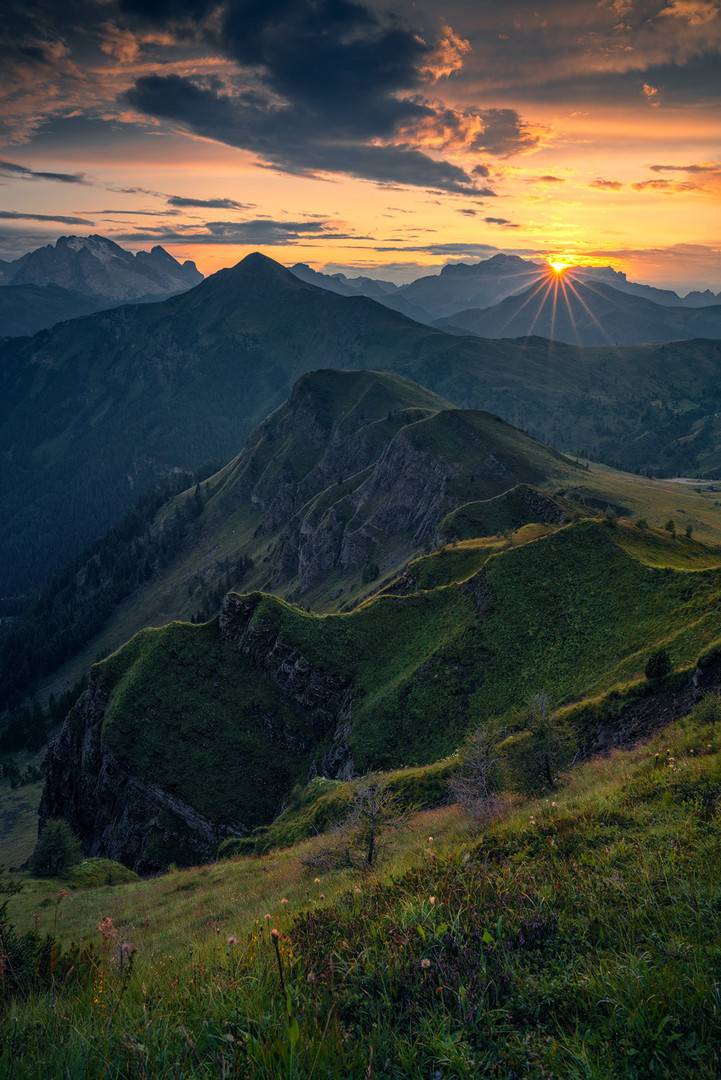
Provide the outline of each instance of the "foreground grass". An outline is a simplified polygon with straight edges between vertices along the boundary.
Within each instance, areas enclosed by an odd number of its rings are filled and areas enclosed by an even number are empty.
[[[30,924],[35,909],[43,927],[99,943],[85,983],[9,1002],[2,1013],[0,1072],[6,1078],[113,1077],[394,1077],[638,1080],[651,1077],[717,1079],[721,1038],[721,895],[717,870],[721,824],[721,709],[710,699],[646,746],[594,761],[576,771],[549,797],[524,804],[483,834],[475,834],[452,807],[419,816],[380,876],[351,877],[348,870],[314,880],[297,859],[310,845],[267,856],[181,872],[119,888],[77,891],[56,905],[52,883],[33,882],[11,903],[18,926]],[[138,946],[130,966],[118,962],[122,940]],[[104,943],[94,924],[107,914],[115,923]],[[279,930],[277,955],[269,929]]]

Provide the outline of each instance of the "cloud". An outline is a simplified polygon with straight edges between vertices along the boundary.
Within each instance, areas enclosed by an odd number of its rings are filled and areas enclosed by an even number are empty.
[[[667,17],[684,20],[692,27],[702,26],[719,17],[719,5],[711,0],[674,0],[671,4],[659,12],[659,18]]]
[[[238,76],[212,80],[186,75],[141,75],[121,100],[139,113],[176,123],[191,132],[249,150],[272,168],[295,174],[343,173],[380,183],[419,186],[461,194],[493,194],[476,188],[476,178],[487,175],[486,165],[471,173],[438,154],[484,148],[504,156],[534,148],[539,138],[513,110],[459,110],[427,99],[428,85],[457,75],[471,47],[444,22],[435,34],[420,33],[397,16],[350,0],[228,0],[214,20],[196,31],[239,67]],[[171,19],[171,5],[156,1],[145,15],[159,24]],[[203,5],[182,5],[181,13],[197,20],[208,11]]]
[[[315,240],[366,239],[347,232],[339,231],[328,221],[282,221],[271,219],[258,218],[243,222],[225,221],[209,221],[200,226],[174,227],[160,226],[121,235],[119,239],[132,242],[138,242],[225,245],[248,245],[253,244],[270,246],[287,245]]]
[[[623,188],[623,182],[616,180],[610,180],[601,178],[597,178],[591,182],[589,186],[596,189],[603,190],[617,191]]]
[[[517,111],[510,108],[492,108],[479,112],[482,123],[482,129],[475,137],[471,145],[472,150],[483,150],[500,157],[506,157],[536,149],[541,141],[540,132],[522,121]]]
[[[253,208],[256,204],[238,202],[229,198],[201,199],[176,196],[170,196],[167,200],[168,205],[175,207],[186,208],[190,207],[224,209],[234,209],[245,210]]]
[[[470,208],[458,208],[457,212],[469,216],[476,216],[478,212],[474,209]]]
[[[702,174],[706,173],[715,174],[721,172],[721,162],[713,162],[704,164],[679,165],[659,164],[649,166],[651,171],[660,173],[665,172],[683,172],[693,174]]]
[[[519,226],[511,222],[507,219],[494,217],[485,217],[484,219],[486,223],[493,224],[510,228],[518,228]]]
[[[635,182],[630,185],[632,189],[638,192],[642,192],[655,191],[668,194],[674,194],[682,192],[701,190],[698,185],[690,181],[680,181],[660,179],[651,180]]]
[[[81,217],[53,215],[36,214],[12,211],[4,211],[0,210],[0,219],[54,222],[65,224],[69,224],[94,225],[93,221]]]
[[[89,182],[83,173],[75,173],[71,174],[39,171],[8,161],[0,161],[0,175],[9,175],[15,178],[47,180],[73,184],[88,184]]]
[[[292,107],[281,105],[252,91],[232,95],[201,86],[185,76],[142,76],[124,96],[135,109],[179,123],[195,133],[255,152],[273,168],[286,172],[309,175],[340,172],[382,183],[398,183],[468,194],[480,194],[471,177],[461,168],[449,162],[436,160],[409,145],[380,145],[353,138],[349,118],[338,119],[335,135],[319,121],[318,117]]]

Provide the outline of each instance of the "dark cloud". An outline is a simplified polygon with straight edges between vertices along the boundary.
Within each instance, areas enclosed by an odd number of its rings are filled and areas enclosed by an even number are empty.
[[[685,191],[698,190],[698,185],[690,181],[682,181],[659,179],[635,182],[630,185],[632,189],[638,192],[642,192],[655,191],[663,193],[672,194]]]
[[[0,161],[0,175],[10,175],[17,178],[51,180],[64,183],[79,184],[85,184],[89,182],[83,173],[75,173],[71,174],[37,171],[19,164],[7,161]]]
[[[95,211],[96,215],[139,216],[162,217],[175,217],[180,216],[180,210],[167,210],[123,209],[112,208]]]
[[[175,207],[186,208],[192,207],[218,209],[232,209],[245,210],[253,208],[255,204],[245,203],[238,202],[229,198],[201,199],[176,196],[170,196],[167,200],[168,205]]]
[[[437,255],[464,256],[470,257],[475,256],[487,257],[491,254],[498,252],[498,246],[479,243],[448,243],[426,244],[414,246],[395,247],[391,246],[378,246],[374,249],[379,252],[397,251],[420,252]]]
[[[493,224],[510,228],[518,228],[519,226],[511,222],[507,219],[494,217],[485,217],[484,219],[486,223]]]
[[[567,182],[565,178],[558,177],[554,175],[546,174],[536,177],[535,180],[537,182],[552,183],[562,183]]]
[[[291,173],[312,175],[317,172],[341,172],[383,183],[399,183],[466,194],[480,194],[464,169],[444,161],[437,161],[409,145],[377,145],[354,140],[349,130],[334,138],[318,116],[291,106],[280,105],[269,99],[260,99],[255,92],[230,95],[199,86],[190,79],[175,75],[165,76],[152,75],[141,77],[125,96],[126,102],[139,111],[181,123],[193,132],[255,152],[274,168]]]
[[[483,123],[483,130],[472,142],[471,149],[486,151],[502,158],[533,149],[539,145],[540,139],[521,119],[517,111],[510,108],[492,108],[479,112]]]
[[[64,224],[71,224],[94,225],[93,221],[81,217],[54,215],[48,215],[9,211],[4,211],[0,210],[0,218],[10,220],[24,220],[33,221],[56,222]]]
[[[369,239],[337,231],[326,221],[282,221],[260,218],[243,222],[223,221],[208,221],[201,226],[173,229],[163,226],[125,234],[116,239],[135,242],[229,245],[257,244],[269,246],[286,245],[314,240],[341,239]]]
[[[382,183],[412,185],[465,194],[476,193],[475,177],[488,175],[482,165],[470,176],[464,169],[426,154],[421,148],[423,125],[437,122],[451,133],[463,123],[461,115],[428,103],[423,97],[424,86],[443,66],[436,56],[439,43],[433,36],[424,36],[392,14],[385,14],[353,0],[230,0],[220,11],[220,28],[204,29],[207,42],[239,65],[253,84],[248,90],[245,74],[233,84],[176,76],[147,75],[139,78],[122,99],[138,112],[178,123],[195,133],[252,151],[273,168],[294,174],[344,173]],[[519,122],[516,127],[489,111],[490,141],[511,153],[510,142],[523,143]],[[159,22],[167,17],[168,5],[162,2],[150,9]],[[444,49],[455,47],[446,34]]]
[[[650,166],[651,171],[659,173],[668,172],[682,172],[691,174],[718,173],[721,169],[721,163],[711,163],[707,164],[676,165],[658,164]]]
[[[458,212],[465,215],[470,216],[476,216],[478,212],[474,209],[470,208],[458,208]]]
[[[471,176],[477,176],[485,178],[489,177],[490,173],[489,167],[483,164],[477,164],[471,171]]]
[[[616,180],[612,180],[597,178],[590,183],[589,187],[601,190],[610,190],[615,191],[620,190],[623,186],[622,182]]]

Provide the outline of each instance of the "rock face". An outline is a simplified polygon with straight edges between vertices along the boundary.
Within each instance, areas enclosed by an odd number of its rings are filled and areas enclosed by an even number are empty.
[[[213,860],[220,840],[249,833],[256,822],[230,817],[211,819],[165,785],[140,774],[110,746],[104,728],[107,710],[116,689],[95,669],[88,688],[69,715],[58,738],[48,751],[46,781],[39,812],[40,827],[51,817],[64,817],[77,834],[87,855],[110,857],[144,874],[160,871],[172,861],[184,864]],[[310,666],[298,648],[287,644],[274,627],[254,618],[260,595],[243,597],[227,596],[220,617],[220,637],[250,663],[259,680],[270,680],[278,692],[280,708],[261,717],[265,743],[296,764],[296,779],[304,781],[318,772],[313,756],[319,745],[327,746],[320,770],[329,777],[346,779],[353,775],[353,762],[346,740],[353,704],[351,681]],[[248,791],[268,783],[262,762],[246,761],[243,778]],[[183,745],[171,727],[165,733],[169,742],[176,741],[173,752],[183,754]],[[236,718],[236,723],[257,722],[257,715]]]

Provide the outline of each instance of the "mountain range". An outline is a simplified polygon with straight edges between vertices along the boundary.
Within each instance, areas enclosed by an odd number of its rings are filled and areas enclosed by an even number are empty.
[[[142,302],[162,299],[197,285],[204,278],[193,262],[187,261],[181,265],[160,246],[134,254],[103,236],[91,235],[86,237],[62,236],[55,244],[34,250],[14,261],[0,263],[0,336],[19,336],[33,334],[56,323],[131,301]]]
[[[264,416],[283,401],[300,375],[315,368],[380,368],[406,375],[458,407],[485,408],[563,450],[610,458],[630,468],[713,476],[720,463],[714,416],[721,407],[721,387],[718,377],[721,344],[704,340],[620,348],[582,349],[533,337],[521,342],[461,338],[421,326],[365,297],[345,297],[311,286],[265,256],[251,255],[232,269],[221,271],[182,295],[154,304],[129,306],[66,323],[27,339],[4,341],[0,369],[0,438],[2,485],[0,532],[3,555],[0,595],[7,596],[40,585],[73,554],[106,530],[146,487],[177,469],[192,471],[208,459],[227,460]]]
[[[721,304],[694,307],[664,306],[642,296],[630,294],[591,278],[584,280],[569,270],[560,275],[551,274],[522,292],[506,298],[493,307],[460,311],[433,324],[451,332],[472,333],[484,338],[523,337],[533,334],[571,344],[596,345],[676,340],[695,338],[721,339]]]
[[[438,275],[427,275],[400,287],[390,282],[366,277],[350,278],[343,274],[328,275],[313,270],[304,264],[297,264],[290,268],[301,279],[343,295],[366,295],[421,322],[433,324],[438,320],[451,320],[455,313],[476,309],[492,308],[509,297],[524,293],[555,278],[548,265],[512,255],[499,254],[476,263],[456,263],[445,266]],[[564,271],[563,276],[587,284],[598,282],[621,293],[645,299],[665,307],[701,307],[721,303],[721,294],[715,294],[710,290],[693,292],[682,298],[675,292],[628,281],[626,274],[609,267],[592,267],[574,266]],[[613,336],[613,327],[608,327],[609,336],[601,341],[626,341],[619,335]],[[657,340],[664,335],[652,334],[646,339],[635,336],[629,340]],[[593,343],[573,337],[572,343],[581,344]],[[522,336],[504,333],[485,336]],[[526,323],[523,334],[532,332]]]

